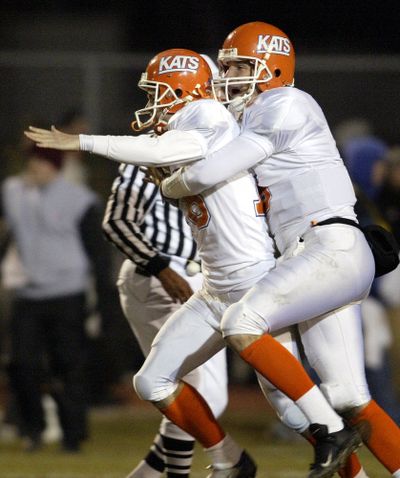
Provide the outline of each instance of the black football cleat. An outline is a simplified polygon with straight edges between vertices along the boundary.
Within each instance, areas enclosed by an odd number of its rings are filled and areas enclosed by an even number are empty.
[[[355,430],[346,426],[341,430],[337,432],[329,433],[327,426],[318,424],[311,424],[309,429],[316,442],[315,447],[315,461],[310,467],[310,472],[307,478],[328,478],[334,475],[345,463],[347,459],[356,449],[360,447],[362,443],[361,438]]]

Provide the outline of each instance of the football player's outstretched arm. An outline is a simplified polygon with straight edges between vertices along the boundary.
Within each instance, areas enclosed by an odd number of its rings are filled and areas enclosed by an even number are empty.
[[[64,133],[52,126],[50,130],[43,129],[30,126],[25,135],[40,147],[64,150],[82,150],[91,152],[119,162],[154,167],[161,167],[172,166],[192,162],[204,157],[203,145],[194,134],[188,131],[169,131],[160,136],[141,135],[137,136],[83,135],[73,135]]]

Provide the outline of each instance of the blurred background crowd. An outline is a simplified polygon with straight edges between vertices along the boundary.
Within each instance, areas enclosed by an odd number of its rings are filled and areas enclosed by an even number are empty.
[[[397,2],[379,2],[379,11],[363,2],[282,1],[273,5],[252,1],[234,8],[227,1],[198,3],[184,2],[111,2],[100,7],[99,2],[55,1],[29,2],[14,0],[0,5],[0,97],[2,120],[0,131],[0,179],[12,199],[18,188],[15,178],[22,173],[39,184],[61,177],[73,185],[62,204],[71,203],[58,223],[70,220],[75,226],[75,249],[69,252],[86,268],[76,269],[70,283],[42,282],[43,290],[27,290],[9,225],[4,217],[6,207],[11,208],[15,223],[33,257],[35,270],[48,276],[47,262],[61,254],[56,249],[43,258],[43,249],[33,247],[40,231],[29,230],[29,215],[46,208],[46,198],[25,198],[32,210],[18,209],[18,201],[2,202],[0,236],[1,283],[0,292],[0,439],[10,433],[24,434],[26,426],[13,400],[13,390],[18,389],[22,373],[31,378],[34,362],[30,370],[12,371],[10,352],[13,341],[21,342],[20,332],[14,325],[15,319],[41,305],[41,294],[76,298],[77,303],[45,304],[68,316],[63,322],[65,327],[47,336],[54,356],[41,361],[41,390],[45,414],[38,420],[47,421],[49,439],[53,439],[49,425],[54,407],[58,406],[60,422],[78,421],[82,426],[64,434],[64,449],[75,451],[87,434],[84,424],[85,407],[122,403],[124,386],[131,387],[131,376],[141,365],[143,357],[121,311],[115,286],[116,274],[123,259],[121,254],[100,236],[102,217],[112,182],[117,174],[117,165],[103,159],[92,160],[84,153],[51,154],[36,150],[21,134],[30,124],[46,127],[53,124],[65,132],[129,134],[134,111],[145,104],[144,94],[136,86],[140,74],[153,54],[168,48],[183,47],[206,53],[215,60],[221,41],[232,28],[246,21],[259,20],[274,23],[289,34],[298,53],[296,85],[313,95],[322,106],[356,188],[358,197],[357,211],[361,223],[379,223],[391,229],[400,243],[400,96],[396,88],[400,81],[400,42],[396,41],[399,11]],[[400,269],[376,281],[363,309],[367,376],[373,396],[400,425],[400,352]],[[73,388],[78,382],[85,383],[85,403],[78,404],[77,418],[63,416],[65,389],[71,387],[68,400],[84,393]],[[230,382],[254,385],[254,375],[231,356]],[[80,350],[63,352],[55,341],[73,330]],[[70,377],[65,363],[82,360],[79,377]],[[52,366],[64,380],[61,384],[48,375]],[[24,339],[29,341],[29,328],[24,327]],[[81,221],[68,215],[73,209]]]

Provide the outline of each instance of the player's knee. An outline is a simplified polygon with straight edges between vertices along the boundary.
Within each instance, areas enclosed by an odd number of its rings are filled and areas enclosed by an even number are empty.
[[[153,380],[149,379],[147,375],[140,371],[134,375],[133,380],[133,386],[136,392],[140,399],[148,401],[151,401],[152,399],[154,389],[153,388]]]
[[[245,302],[240,301],[229,306],[225,313],[221,322],[221,328],[224,338],[236,335],[260,335],[265,332],[264,328],[261,323],[260,317],[247,306]]]
[[[161,375],[154,370],[143,368],[133,376],[133,385],[136,392],[140,399],[152,402],[156,404],[168,398],[173,395],[177,387],[177,383],[168,380],[160,376]]]
[[[371,398],[367,387],[357,387],[353,384],[343,383],[322,383],[319,387],[333,408],[340,413],[344,413],[349,410],[356,409],[363,406],[369,402]]]
[[[233,335],[237,335],[242,333],[238,331],[238,326],[241,322],[241,320],[245,318],[245,314],[246,308],[244,304],[240,302],[237,302],[228,307],[222,319],[221,323],[221,327],[222,333],[225,338]]]

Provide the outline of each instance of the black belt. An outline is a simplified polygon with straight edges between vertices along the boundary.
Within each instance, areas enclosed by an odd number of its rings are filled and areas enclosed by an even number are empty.
[[[345,218],[339,217],[333,217],[331,218],[317,222],[312,222],[312,227],[320,226],[338,223],[349,225],[357,228],[361,230],[362,230],[361,226],[356,222],[353,220]]]
[[[137,265],[135,271],[138,274],[147,277],[151,277],[152,274],[149,272],[143,267],[139,265]]]

